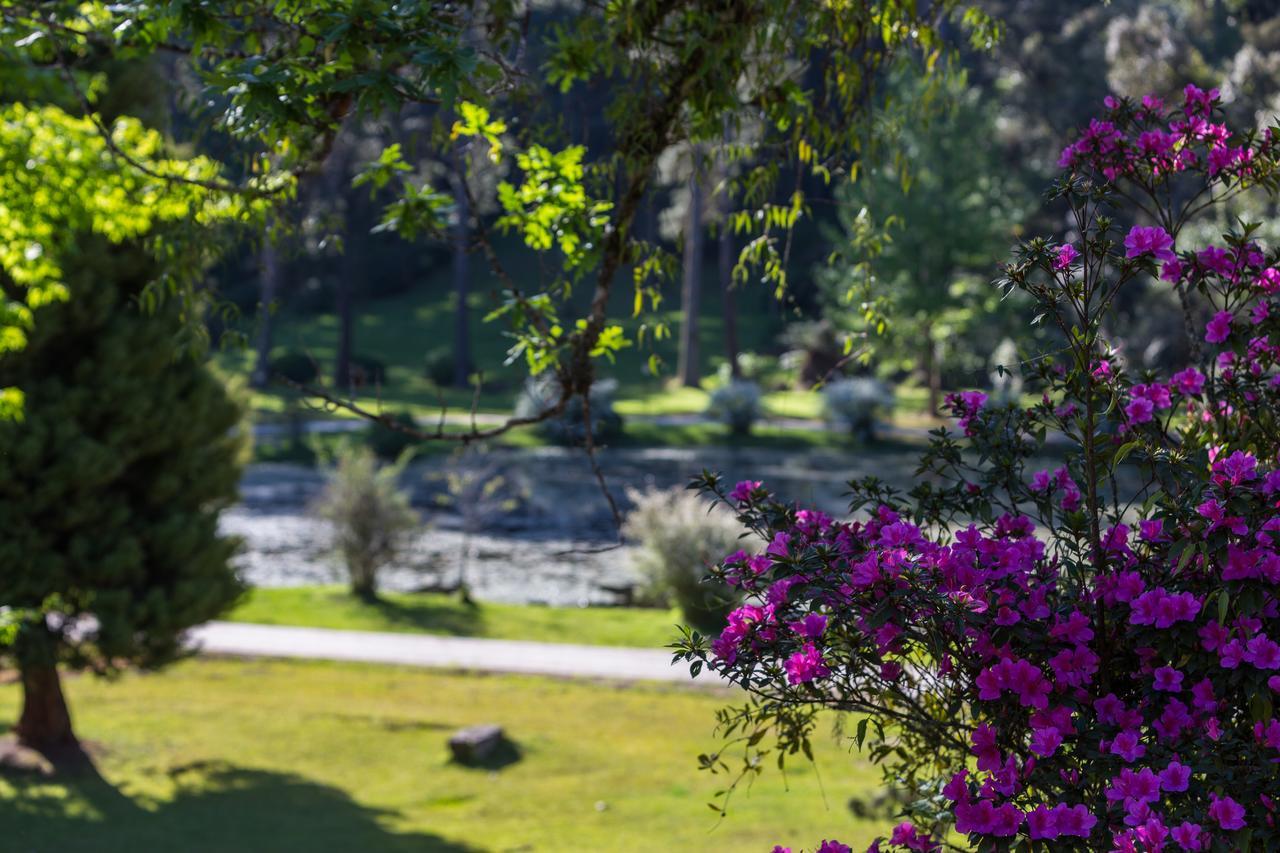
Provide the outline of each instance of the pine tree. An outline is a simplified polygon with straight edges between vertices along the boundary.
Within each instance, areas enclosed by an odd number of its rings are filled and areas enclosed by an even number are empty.
[[[135,241],[117,245],[86,233],[62,262],[70,299],[41,309],[26,349],[0,358],[0,386],[18,386],[27,395],[23,421],[0,423],[0,601],[36,614],[22,623],[12,650],[23,679],[24,705],[15,730],[20,744],[47,751],[76,747],[76,740],[59,681],[58,665],[107,673],[128,664],[151,668],[172,660],[179,652],[182,631],[221,613],[242,590],[229,561],[236,543],[218,535],[218,512],[235,499],[243,446],[239,407],[204,362],[177,345],[181,303],[170,299],[154,312],[140,310],[138,297],[160,269],[152,253]]]

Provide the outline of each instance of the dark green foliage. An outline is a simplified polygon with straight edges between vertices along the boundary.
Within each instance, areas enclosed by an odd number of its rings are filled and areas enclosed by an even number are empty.
[[[378,386],[385,383],[386,375],[386,366],[384,362],[372,356],[356,355],[351,358],[352,376],[352,382],[358,386],[367,387]]]
[[[272,374],[299,384],[312,384],[320,377],[319,365],[313,357],[304,352],[296,350],[290,350],[271,360],[270,367]]]
[[[0,586],[5,604],[97,619],[100,628],[77,643],[65,632],[58,639],[72,662],[108,670],[126,661],[148,666],[163,663],[177,654],[179,632],[218,615],[240,595],[241,587],[229,563],[237,543],[218,534],[218,512],[235,500],[243,447],[239,408],[218,378],[174,342],[181,325],[179,301],[167,300],[151,315],[138,309],[137,296],[158,273],[147,252],[136,246],[111,246],[98,237],[84,237],[64,261],[71,300],[41,309],[27,349],[0,359],[0,384],[23,388],[27,402],[23,421],[0,423]]]
[[[439,387],[447,387],[453,384],[455,369],[455,362],[452,351],[449,347],[438,347],[428,352],[425,358],[425,376]]]
[[[365,433],[365,443],[380,460],[395,460],[407,449],[419,444],[417,440],[403,432],[389,428],[379,423],[372,423]],[[411,413],[404,411],[393,414],[393,421],[415,429],[417,425]]]

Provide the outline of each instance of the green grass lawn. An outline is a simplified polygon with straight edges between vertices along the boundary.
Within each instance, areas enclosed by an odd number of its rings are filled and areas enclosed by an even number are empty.
[[[681,621],[678,611],[647,608],[577,608],[477,603],[472,606],[461,603],[456,596],[424,593],[406,594],[384,593],[376,603],[365,602],[350,595],[344,588],[331,586],[281,588],[256,588],[225,618],[240,622],[356,630],[425,633],[444,635],[615,646],[662,648],[678,638],[677,624]]]
[[[773,768],[732,800],[727,818],[719,822],[707,805],[724,780],[696,770],[696,755],[715,748],[713,713],[731,699],[729,694],[678,687],[601,685],[531,677],[460,675],[390,667],[306,662],[194,660],[155,675],[127,674],[112,683],[85,676],[68,680],[67,689],[81,737],[96,743],[98,772],[55,778],[0,776],[0,826],[5,850],[68,853],[299,851],[462,853],[466,851],[764,851],[779,841],[797,848],[834,835],[859,848],[891,823],[857,821],[844,806],[849,797],[873,795],[878,776],[830,734],[830,719],[815,741],[816,770],[801,760],[789,763],[786,780]],[[513,763],[471,770],[446,761],[445,739],[457,727],[484,722],[500,723],[517,746]],[[0,688],[0,721],[11,722],[17,714],[19,690],[9,683]]]

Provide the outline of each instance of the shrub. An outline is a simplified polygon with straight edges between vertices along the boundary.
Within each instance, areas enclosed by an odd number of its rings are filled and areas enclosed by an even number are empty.
[[[643,579],[639,600],[657,606],[678,606],[686,620],[694,627],[705,632],[717,633],[725,627],[725,617],[739,599],[732,587],[717,579],[706,578],[707,570],[730,549],[737,547],[742,532],[732,515],[721,510],[709,512],[706,504],[693,492],[679,488],[667,490],[628,491],[628,497],[634,505],[624,524],[624,537],[635,543],[634,562]]]
[[[455,375],[455,361],[452,351],[449,347],[439,347],[429,351],[426,355],[424,361],[426,377],[439,387],[448,387],[454,385]]]
[[[319,365],[311,355],[299,350],[288,350],[270,361],[270,369],[271,373],[299,384],[311,384],[317,381],[320,376]]]
[[[990,370],[991,398],[998,405],[1020,403],[1024,388],[1024,383],[1016,345],[1012,339],[1004,338],[992,352],[989,361]]]
[[[614,409],[614,399],[617,383],[611,380],[601,380],[592,385],[589,397],[593,443],[604,444],[617,438],[622,433],[623,419]],[[541,434],[554,443],[566,446],[583,446],[586,433],[581,396],[574,394],[561,413],[539,423],[538,428]],[[554,376],[545,375],[528,379],[515,407],[516,417],[530,417],[554,405],[560,394]]]
[[[364,432],[364,442],[381,461],[396,461],[408,450],[417,446],[420,442],[412,436],[374,421]],[[412,414],[407,411],[400,411],[391,416],[394,421],[410,428],[417,428],[417,423]]]
[[[820,706],[865,713],[854,734],[893,783],[908,788],[908,817],[885,846],[929,851],[954,830],[978,850],[1271,850],[1279,848],[1280,723],[1274,711],[1280,686],[1280,428],[1280,256],[1257,245],[1247,224],[1200,251],[1176,251],[1179,229],[1196,205],[1221,201],[1246,184],[1275,191],[1279,164],[1271,133],[1236,135],[1217,122],[1217,94],[1187,86],[1184,104],[1170,114],[1150,95],[1139,104],[1118,98],[1062,155],[1068,174],[1050,193],[1069,210],[1076,243],[1032,240],[1005,267],[1001,285],[1030,294],[1053,323],[1070,331],[1062,351],[1035,360],[1033,377],[1047,392],[1035,405],[994,407],[976,390],[948,398],[963,438],[941,431],[923,457],[918,484],[904,496],[871,477],[854,485],[852,509],[869,511],[862,521],[843,522],[778,501],[756,480],[725,491],[711,474],[701,484],[738,508],[741,521],[770,538],[766,566],[731,554],[711,574],[750,596],[711,646],[686,638],[680,655],[751,689],[757,701],[724,716],[731,732],[747,732],[744,773],[759,769],[759,744],[769,733],[781,752],[804,750]],[[1165,376],[1127,372],[1101,333],[1117,292],[1157,276],[1182,296],[1195,362]],[[1049,431],[1070,442],[1060,466],[1034,470]],[[1162,225],[1131,224],[1138,204]]]
[[[313,508],[315,513],[331,523],[333,530],[333,547],[348,572],[352,594],[365,598],[376,598],[378,572],[401,554],[409,535],[419,524],[418,514],[411,507],[408,494],[399,487],[398,479],[403,471],[404,461],[381,466],[371,450],[363,446],[348,444],[339,449],[332,476]]]
[[[823,387],[823,410],[827,420],[844,428],[863,441],[874,441],[876,433],[875,428],[879,413],[893,407],[894,401],[892,391],[881,381],[867,377],[854,377],[833,382]]]
[[[735,380],[714,389],[710,395],[707,414],[726,424],[732,433],[739,435],[749,435],[753,425],[762,415],[762,398],[760,388],[755,382],[747,380]]]
[[[786,327],[781,337],[783,342],[790,349],[783,355],[788,367],[798,371],[797,383],[800,388],[810,388],[820,383],[838,378],[840,370],[846,359],[846,346],[841,334],[830,320],[824,320],[796,322]]]
[[[354,386],[359,387],[379,386],[385,384],[386,376],[386,366],[384,362],[372,356],[356,355],[351,358],[351,381]]]

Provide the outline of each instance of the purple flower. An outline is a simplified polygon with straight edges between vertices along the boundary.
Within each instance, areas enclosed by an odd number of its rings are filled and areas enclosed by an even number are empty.
[[[1158,691],[1171,692],[1176,692],[1181,690],[1182,683],[1184,676],[1182,672],[1172,667],[1166,666],[1155,669],[1154,677],[1154,689]]]
[[[1072,244],[1064,244],[1058,248],[1055,259],[1053,263],[1053,268],[1057,271],[1066,271],[1080,254],[1078,252]]]
[[[1202,850],[1205,845],[1202,839],[1202,830],[1199,825],[1189,822],[1184,822],[1171,830],[1171,835],[1174,841],[1185,851],[1195,851]]]
[[[823,634],[828,621],[826,616],[816,613],[810,613],[802,619],[791,623],[790,628],[800,636],[807,639],[815,639]]]
[[[816,853],[852,853],[851,847],[834,840],[823,840],[820,845]]]
[[[794,684],[808,683],[815,679],[827,676],[831,670],[823,663],[821,654],[811,641],[805,644],[802,650],[791,655],[785,663],[785,668],[789,684]]]
[[[1189,116],[1200,114],[1206,116],[1210,114],[1213,103],[1219,96],[1219,90],[1215,88],[1207,92],[1192,84],[1188,84],[1184,89],[1185,104],[1184,111]]]
[[[1056,727],[1033,729],[1029,748],[1036,754],[1043,757],[1051,757],[1063,742],[1062,734]]]
[[[1186,395],[1197,395],[1203,390],[1205,383],[1205,375],[1194,367],[1189,367],[1171,376],[1171,386],[1180,393]]]
[[[1217,822],[1222,829],[1229,830],[1236,830],[1244,828],[1246,824],[1244,819],[1245,809],[1230,797],[1220,797],[1215,793],[1209,793],[1211,804],[1208,810],[1209,817]]]
[[[1205,342],[1214,343],[1222,343],[1230,336],[1233,316],[1230,311],[1218,311],[1206,326]]]
[[[951,779],[943,789],[942,793],[947,798],[953,802],[961,802],[968,801],[969,797],[969,792],[967,784],[967,771],[962,769],[954,774]]]
[[[1161,541],[1163,537],[1163,519],[1143,519],[1138,522],[1140,534],[1140,538],[1145,541],[1152,542]]]
[[[890,844],[904,847],[916,851],[928,851],[936,848],[929,833],[921,833],[911,822],[902,822],[895,827],[890,838]]]
[[[1260,670],[1273,670],[1280,669],[1280,645],[1263,634],[1259,634],[1248,641],[1244,660]]]
[[[1158,158],[1169,153],[1173,148],[1179,138],[1175,135],[1158,130],[1146,130],[1138,136],[1138,145],[1144,154],[1153,158]]]
[[[1228,485],[1237,486],[1256,478],[1257,474],[1256,470],[1257,460],[1253,455],[1236,449],[1228,458],[1218,460],[1213,466],[1214,482],[1220,485]]]
[[[1058,831],[1060,835],[1073,836],[1087,839],[1097,822],[1097,817],[1083,804],[1072,806],[1060,804],[1054,807],[1056,815]]]
[[[1191,768],[1175,760],[1171,762],[1165,769],[1159,773],[1160,787],[1167,792],[1183,792],[1188,789],[1191,772]]]
[[[737,483],[729,495],[730,499],[737,503],[742,503],[749,500],[753,492],[761,488],[763,481],[753,481],[745,480]]]
[[[1125,241],[1126,257],[1134,258],[1149,254],[1159,261],[1172,261],[1177,258],[1173,250],[1173,238],[1162,228],[1158,226],[1145,227],[1141,226],[1134,226],[1127,235]]]
[[[1105,793],[1108,801],[1122,801],[1140,803],[1151,803],[1159,800],[1161,787],[1158,777],[1150,768],[1144,768],[1136,772],[1129,768],[1123,768],[1118,775],[1113,778]]]
[[[1176,259],[1165,262],[1162,267],[1160,277],[1162,280],[1175,283],[1180,280],[1186,269],[1185,265],[1179,260]]]
[[[1029,837],[1033,840],[1058,838],[1060,832],[1058,826],[1057,813],[1045,804],[1041,804],[1026,814],[1028,833]]]
[[[1144,398],[1134,398],[1125,408],[1125,412],[1128,422],[1133,425],[1145,423],[1152,421],[1153,417],[1154,407],[1151,400]]]
[[[1214,246],[1209,246],[1197,253],[1197,261],[1207,269],[1220,275],[1228,275],[1233,271],[1234,265],[1232,255],[1227,250]]]
[[[1119,733],[1112,742],[1109,751],[1113,754],[1119,756],[1125,761],[1130,763],[1145,755],[1145,748],[1136,732],[1126,730]]]

